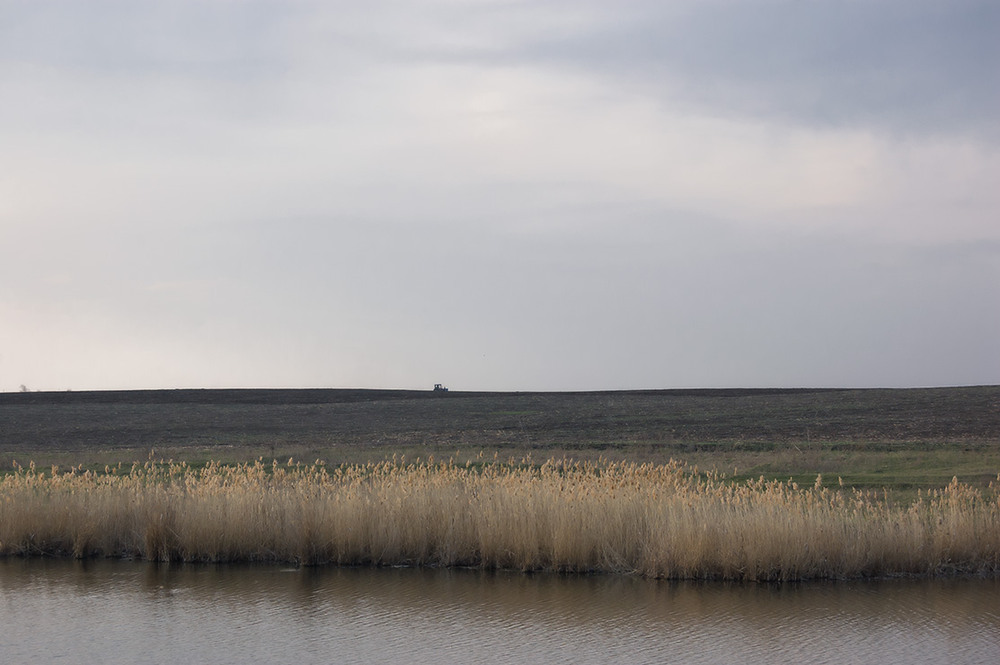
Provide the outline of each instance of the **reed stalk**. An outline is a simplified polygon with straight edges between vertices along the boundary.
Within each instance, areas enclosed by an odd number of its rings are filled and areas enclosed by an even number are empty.
[[[681,464],[581,463],[553,459],[541,465],[502,463],[460,466],[449,462],[388,462],[328,468],[321,464],[258,462],[231,466],[212,463],[203,468],[155,462],[95,471],[22,468],[0,480],[0,555],[133,557],[160,561],[247,562],[291,562],[303,564],[467,566],[542,571],[633,573],[656,578],[767,580],[949,574],[997,574],[1000,570],[1000,493],[994,485],[982,491],[957,482],[901,506],[875,494],[822,486],[760,480],[737,485],[716,474],[699,474]]]

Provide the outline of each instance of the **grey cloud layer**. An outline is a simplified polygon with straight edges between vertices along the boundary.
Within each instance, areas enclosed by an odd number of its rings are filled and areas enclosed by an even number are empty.
[[[418,388],[440,380],[467,389],[567,389],[748,385],[912,385],[1000,381],[998,286],[1000,279],[997,124],[998,9],[976,2],[349,2],[158,2],[8,2],[0,5],[0,375],[0,389],[224,385],[353,385]]]
[[[9,61],[118,74],[174,76],[223,81],[270,82],[294,70],[307,52],[323,54],[327,70],[362,68],[376,62],[402,64],[429,59],[462,63],[560,67],[606,77],[619,85],[674,105],[694,104],[720,114],[745,114],[784,118],[809,125],[868,126],[898,134],[938,132],[967,133],[997,140],[1000,114],[1000,4],[975,0],[954,1],[810,2],[764,0],[760,2],[607,3],[375,3],[359,9],[352,3],[177,3],[56,3],[50,12],[17,3],[5,10],[0,28],[0,53]]]
[[[810,125],[871,127],[896,134],[964,133],[1000,139],[1000,69],[1000,6],[993,2],[806,2],[786,1],[692,3],[680,10],[671,3],[628,4],[608,12],[604,21],[579,34],[525,45],[530,58],[550,59],[568,67],[598,72],[672,104],[689,102],[711,108],[716,113],[780,117]]]

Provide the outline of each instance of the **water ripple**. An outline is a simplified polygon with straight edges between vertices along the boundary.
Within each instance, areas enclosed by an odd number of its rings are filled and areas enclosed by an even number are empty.
[[[700,664],[746,662],[859,663],[904,664],[937,663],[1000,663],[1000,580],[964,580],[774,585],[668,583],[622,577],[579,577],[454,570],[424,571],[400,569],[283,569],[275,567],[158,566],[145,563],[105,561],[83,562],[0,560],[0,663],[122,663],[410,663],[436,665],[455,663],[667,663]]]

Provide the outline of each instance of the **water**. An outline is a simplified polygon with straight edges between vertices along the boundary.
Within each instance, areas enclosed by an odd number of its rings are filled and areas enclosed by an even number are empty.
[[[455,570],[367,569],[295,569],[274,567],[163,565],[135,562],[0,559],[0,663],[38,663],[335,663],[755,663],[759,662],[919,664],[1000,663],[1000,580],[955,580],[767,585],[673,583],[612,576],[578,577]]]

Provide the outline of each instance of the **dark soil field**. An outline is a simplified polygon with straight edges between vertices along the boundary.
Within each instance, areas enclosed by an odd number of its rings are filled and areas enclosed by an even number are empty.
[[[483,456],[547,458],[606,459],[660,462],[673,458],[736,477],[790,478],[811,483],[820,472],[829,484],[840,478],[850,486],[898,489],[943,486],[955,475],[965,482],[983,484],[996,479],[1000,468],[1000,386],[955,388],[842,390],[679,390],[561,393],[498,393],[364,390],[202,390],[0,393],[0,471],[12,469],[13,462],[92,466],[157,458],[203,462],[211,459],[227,462],[264,458],[333,464],[381,460],[392,456],[453,458],[462,462]]]

